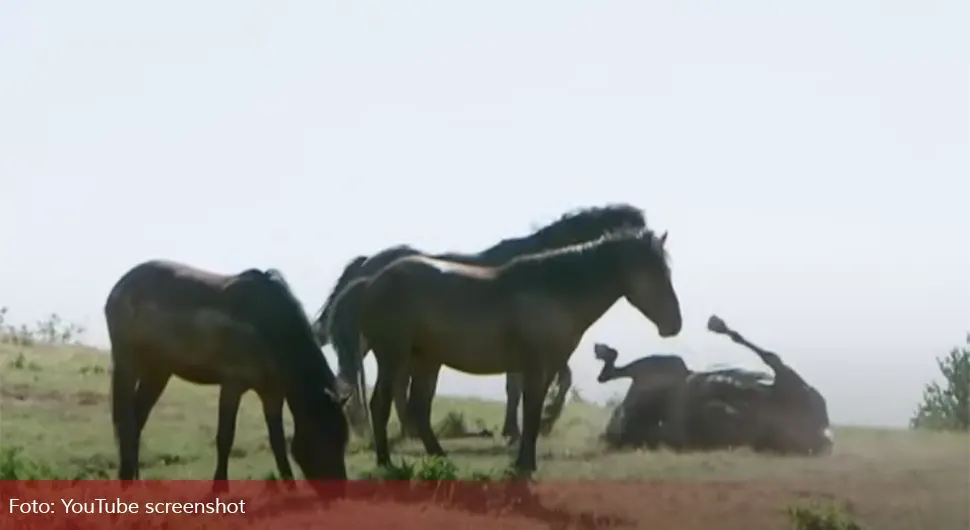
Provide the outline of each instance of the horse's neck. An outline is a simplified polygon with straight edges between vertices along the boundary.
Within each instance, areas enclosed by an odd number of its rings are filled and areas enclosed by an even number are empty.
[[[554,249],[574,245],[583,238],[553,242],[536,240],[534,236],[526,236],[528,237],[504,239],[497,244],[473,255],[463,256],[469,259],[473,259],[477,263],[492,266],[499,266],[520,256],[540,253]],[[594,235],[586,239],[594,239]]]
[[[589,290],[577,298],[580,300],[576,305],[577,309],[575,310],[574,317],[577,323],[581,324],[584,331],[603,316],[622,296],[620,289],[594,289]]]
[[[480,254],[445,253],[444,253],[431,256],[432,258],[444,261],[448,261],[462,264],[484,266],[493,266],[503,263],[500,261],[483,259]]]
[[[393,247],[385,250],[371,257],[363,263],[355,277],[367,276],[375,274],[399,259],[415,255],[422,254],[418,250],[403,244],[402,246]]]

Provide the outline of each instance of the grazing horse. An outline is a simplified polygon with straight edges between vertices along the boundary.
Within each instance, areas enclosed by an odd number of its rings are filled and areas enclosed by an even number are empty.
[[[536,446],[543,400],[556,370],[566,364],[586,330],[623,296],[656,326],[661,337],[677,336],[683,326],[679,302],[671,280],[664,235],[657,237],[650,229],[624,229],[607,234],[595,241],[517,258],[499,267],[472,266],[419,255],[402,258],[371,278],[354,280],[340,295],[331,309],[329,330],[343,330],[331,336],[342,373],[350,375],[363,402],[362,353],[368,345],[374,351],[379,368],[371,405],[377,465],[390,464],[386,429],[394,383],[404,367],[409,367],[412,379],[408,406],[428,454],[445,454],[431,428],[430,413],[436,375],[442,365],[470,374],[483,375],[518,372],[523,379],[523,431],[515,466],[526,473],[536,470]]]
[[[429,256],[436,259],[481,266],[499,266],[520,255],[531,254],[593,240],[610,231],[625,228],[643,228],[645,224],[643,211],[628,204],[615,204],[601,207],[587,208],[565,214],[557,220],[525,237],[506,239],[476,254],[471,255],[448,253]],[[391,263],[403,257],[426,254],[409,246],[402,245],[386,249],[371,257],[359,256],[349,262],[340,276],[314,322],[314,330],[321,345],[329,343],[330,330],[325,327],[335,298],[352,280],[375,275]],[[507,373],[506,378],[507,404],[502,434],[515,441],[520,437],[517,414],[522,394],[522,381],[519,373]],[[549,432],[562,410],[573,375],[565,363],[556,374],[557,392],[543,416],[541,431]],[[405,376],[395,384],[394,398],[396,411],[405,437],[416,436],[416,431],[413,422],[407,418],[406,406],[409,377]],[[353,397],[351,403],[351,420],[360,433],[365,419],[363,405]]]
[[[138,457],[141,433],[152,409],[173,375],[197,384],[220,385],[215,481],[226,481],[229,455],[234,439],[237,413],[243,394],[252,388],[260,396],[271,446],[281,477],[290,481],[293,477],[286,452],[282,413],[285,400],[295,421],[291,450],[306,479],[346,479],[344,455],[349,430],[337,392],[335,376],[316,344],[307,316],[278,271],[247,270],[235,275],[222,275],[167,261],[150,261],[135,266],[120,278],[109,294],[104,309],[110,338],[113,369],[111,384],[112,418],[120,456],[119,477],[122,481],[139,478]]]

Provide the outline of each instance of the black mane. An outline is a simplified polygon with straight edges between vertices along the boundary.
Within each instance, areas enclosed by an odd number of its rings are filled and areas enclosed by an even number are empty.
[[[516,238],[506,238],[478,254],[484,260],[496,259],[511,259],[528,248],[550,250],[592,240],[614,231],[633,228],[646,228],[645,213],[640,209],[628,204],[611,204],[604,206],[584,208],[565,213],[558,219],[527,236]]]
[[[325,322],[324,315],[325,310],[330,307],[334,299],[337,295],[356,273],[361,266],[368,260],[368,256],[360,255],[348,262],[325,301],[318,311],[314,321],[317,322]]]
[[[662,270],[669,273],[669,259],[666,250],[661,246],[655,233],[647,228],[630,228],[609,232],[597,239],[569,246],[517,257],[497,269],[499,275],[511,281],[539,282],[547,285],[556,284],[567,286],[581,281],[597,273],[611,257],[608,249],[620,245],[649,241],[651,250],[650,259]]]

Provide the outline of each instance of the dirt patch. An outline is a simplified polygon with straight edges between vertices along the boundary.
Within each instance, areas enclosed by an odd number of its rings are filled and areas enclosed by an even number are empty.
[[[865,477],[843,480],[775,481],[675,482],[663,481],[639,483],[604,481],[540,484],[538,488],[545,498],[557,498],[554,503],[571,512],[618,516],[629,521],[637,521],[632,527],[660,529],[696,529],[747,530],[789,528],[787,507],[795,505],[810,505],[815,502],[842,506],[866,528],[901,529],[923,528],[948,529],[967,529],[970,519],[965,503],[970,487],[966,484],[937,484],[939,477],[914,477],[911,488],[901,488],[898,482]],[[950,493],[939,494],[946,486],[950,486]],[[918,491],[934,491],[938,494],[919,494]]]
[[[20,401],[56,402],[62,404],[95,405],[103,403],[107,400],[106,394],[85,390],[79,391],[67,395],[57,390],[42,389],[28,384],[18,383],[16,384],[3,384],[0,388],[0,396],[4,399],[12,399]]]
[[[107,396],[101,393],[90,391],[80,391],[75,394],[78,404],[83,405],[97,405],[107,401]]]
[[[0,397],[7,399],[15,399],[21,401],[31,400],[40,401],[63,401],[63,394],[56,390],[44,390],[32,385],[21,383],[11,384],[5,383],[0,389]]]

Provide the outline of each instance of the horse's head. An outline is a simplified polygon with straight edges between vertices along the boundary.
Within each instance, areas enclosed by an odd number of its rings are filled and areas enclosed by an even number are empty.
[[[661,337],[674,337],[682,330],[682,317],[678,298],[672,283],[670,270],[664,245],[667,239],[667,232],[659,236],[648,230],[640,230],[620,237],[625,240],[622,245],[618,246],[619,274],[626,299],[644,315],[655,324]]]
[[[345,451],[348,440],[348,428],[336,387],[337,379],[319,348],[305,312],[279,271],[271,269],[265,273],[248,271],[240,275],[240,280],[228,291],[236,303],[250,308],[264,339],[277,354],[275,358],[285,376],[287,401],[294,420],[294,434],[290,452],[308,480],[343,480],[347,478],[345,463]]]
[[[343,402],[334,392],[326,391],[326,399],[318,404],[316,410],[302,410],[293,414],[295,427],[291,445],[291,453],[308,481],[327,480],[347,480],[345,460],[346,445],[349,438],[347,421],[343,411]]]

